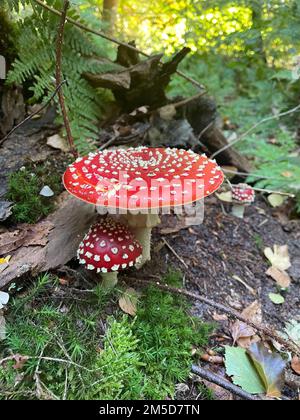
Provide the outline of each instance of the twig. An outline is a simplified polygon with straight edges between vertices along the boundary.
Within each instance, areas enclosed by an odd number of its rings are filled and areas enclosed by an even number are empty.
[[[63,80],[56,88],[55,90],[47,102],[40,108],[36,111],[31,114],[27,117],[10,131],[5,137],[0,140],[0,146],[8,139],[11,134],[12,134],[19,128],[24,124],[30,120],[36,115],[40,113],[46,108],[56,95],[59,91],[61,89],[62,85],[66,83],[66,80]]]
[[[239,176],[247,177],[251,177],[260,179],[264,179],[280,181],[280,179],[278,178],[266,176],[253,174],[252,173],[242,172],[227,169],[223,167],[222,166],[222,171],[226,173],[227,173]]]
[[[211,157],[212,159],[229,148],[230,148],[245,138],[251,132],[261,125],[272,120],[287,116],[300,110],[300,105],[299,105],[295,107],[294,108],[282,113],[275,115],[267,117],[255,124],[248,130],[240,136],[237,139],[226,145],[214,153]]]
[[[125,277],[130,281],[147,285],[152,285],[157,287],[168,292],[186,296],[187,297],[200,301],[204,303],[239,320],[259,331],[269,337],[273,339],[283,346],[288,350],[297,355],[300,356],[300,347],[293,343],[288,342],[275,332],[264,326],[256,323],[246,318],[238,312],[224,305],[202,296],[184,289],[171,287],[166,284],[161,284],[160,282],[156,282],[134,278]]]
[[[66,366],[65,373],[65,382],[64,391],[63,398],[61,399],[65,400],[67,399],[68,385],[68,370]]]
[[[112,138],[107,141],[107,142],[100,146],[98,150],[101,151],[105,149],[111,145],[119,138],[119,134],[112,137]]]
[[[199,142],[203,136],[213,125],[215,121],[211,121],[200,133],[198,137]]]
[[[67,11],[69,7],[69,0],[64,0],[63,9],[58,29],[56,48],[56,87],[60,86],[62,77],[62,49]],[[62,89],[58,91],[59,100],[66,132],[67,137],[71,152],[72,152],[75,158],[78,156],[75,148],[74,141],[71,130],[70,123],[68,117],[63,94]]]
[[[150,55],[139,49],[131,45],[124,42],[118,40],[100,31],[98,31],[88,27],[73,19],[66,16],[66,20],[70,23],[85,31],[101,37],[117,45],[125,47],[140,54],[145,57],[150,57]],[[202,90],[204,87],[198,82],[189,76],[178,70],[177,69],[176,74],[177,74],[198,88]],[[40,5],[40,6],[58,16],[61,16],[62,13],[58,10],[54,8],[47,5],[40,0],[32,0],[36,3]]]
[[[207,93],[206,89],[205,91],[199,93],[194,95],[195,96],[190,97],[175,103],[171,103],[168,105],[173,106],[175,106],[173,107],[178,108],[187,104],[193,101],[194,100],[199,98],[207,94]]]
[[[91,373],[95,371],[90,369],[89,369],[72,361],[58,358],[47,357],[41,356],[43,357],[37,356],[26,356],[26,360],[43,360],[60,363],[73,365],[74,366],[87,371]],[[0,360],[0,366],[9,361],[14,360],[14,356],[9,356]]]
[[[162,238],[162,239],[165,244],[169,249],[175,256],[184,266],[187,270],[189,269],[188,265],[185,262],[178,254],[175,250],[169,243],[165,238]]]
[[[255,187],[252,187],[255,191],[267,193],[272,194],[276,194],[284,196],[289,196],[287,197],[295,198],[295,195],[291,193],[288,193],[280,191],[276,191],[267,189],[263,189]]]
[[[220,376],[208,370],[198,366],[192,365],[191,371],[198,376],[223,388],[229,391],[233,394],[245,400],[262,400],[262,398],[257,396],[252,395],[248,393],[239,387],[226,380]]]

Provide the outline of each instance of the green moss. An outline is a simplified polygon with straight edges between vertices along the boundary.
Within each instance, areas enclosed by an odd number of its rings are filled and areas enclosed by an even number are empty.
[[[38,166],[32,166],[11,174],[9,178],[8,187],[7,199],[15,203],[13,210],[13,219],[15,222],[28,223],[36,223],[41,218],[51,213],[54,209],[54,201],[55,197],[44,197],[39,194],[44,185],[48,185],[55,193],[59,193],[62,189],[61,180],[60,175],[51,173],[51,171],[47,165],[40,165]]]
[[[0,368],[0,386],[2,398],[37,398],[37,394],[35,373],[38,368],[43,394],[39,398],[94,399],[131,399],[163,399],[169,396],[174,397],[176,383],[187,380],[192,362],[192,346],[204,347],[212,330],[211,325],[204,324],[189,314],[189,305],[185,299],[179,296],[172,296],[153,287],[148,288],[140,299],[137,317],[133,319],[121,313],[116,306],[120,291],[105,291],[98,286],[93,293],[81,294],[62,303],[57,292],[58,281],[54,276],[44,275],[25,293],[11,302],[6,318],[7,322],[7,337],[0,348],[0,359],[11,354],[19,354],[33,357],[26,362],[20,371],[13,368],[15,362],[11,361]],[[170,281],[176,277],[174,273],[167,276]],[[49,359],[38,359],[41,355]],[[22,380],[18,381],[21,372]],[[114,312],[114,316],[106,314]]]

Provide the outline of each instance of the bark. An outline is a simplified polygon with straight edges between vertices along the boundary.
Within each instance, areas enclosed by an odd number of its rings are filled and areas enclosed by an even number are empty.
[[[106,24],[106,30],[108,33],[112,33],[114,28],[116,16],[119,0],[104,0],[103,7],[103,19]]]

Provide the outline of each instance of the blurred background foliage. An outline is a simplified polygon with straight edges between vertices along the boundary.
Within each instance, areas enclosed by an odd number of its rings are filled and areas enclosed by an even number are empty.
[[[203,84],[215,99],[219,107],[220,121],[227,137],[233,140],[263,118],[284,112],[298,105],[300,100],[300,0],[212,0],[152,0],[148,2],[135,0],[71,0],[70,15],[89,26],[106,32],[113,37],[127,42],[135,40],[137,47],[148,53],[165,52],[164,60],[184,46],[191,48],[191,54],[181,63],[181,70]],[[239,149],[254,160],[255,174],[267,177],[258,184],[269,188],[279,188],[300,194],[300,167],[299,146],[300,124],[299,113],[294,113],[287,117],[273,120],[261,125],[238,145]],[[42,38],[45,33],[45,25],[51,25],[55,17],[45,19],[46,13],[32,0],[6,0],[17,19],[27,16],[26,26],[33,22],[37,32],[39,18],[44,19],[40,32]],[[92,35],[88,40],[75,43],[76,33],[71,36],[73,54],[92,55],[97,51],[103,56],[114,59],[116,48],[110,43]],[[81,125],[74,123],[82,146],[86,132],[95,131],[96,127],[91,130],[91,121],[87,118],[92,94],[82,82],[83,95],[86,99]],[[170,85],[169,96],[188,96],[195,94],[195,86],[176,76]],[[69,68],[77,79],[82,67],[70,64]],[[81,97],[77,95],[74,100],[74,120],[78,117],[78,104]],[[44,0],[48,5],[61,8],[62,0]],[[90,114],[94,117],[101,109],[92,104]],[[42,91],[35,86],[33,90],[37,99],[41,99]],[[15,68],[9,77],[10,81],[17,80]],[[19,56],[28,48],[19,43]],[[97,100],[103,104],[104,97],[98,92]],[[24,20],[20,25],[20,38],[24,30]],[[32,76],[31,71],[24,72],[24,78]],[[48,82],[41,85],[49,86],[49,65],[47,69]],[[88,45],[86,52],[82,45]]]

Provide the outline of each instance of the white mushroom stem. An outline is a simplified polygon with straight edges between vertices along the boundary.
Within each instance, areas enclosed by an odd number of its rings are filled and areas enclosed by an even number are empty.
[[[247,206],[247,204],[246,204],[240,203],[242,204],[234,204],[232,208],[232,215],[239,218],[244,218],[245,209]]]
[[[108,273],[102,273],[101,275],[103,280],[102,284],[103,288],[108,289],[112,288],[117,284],[118,280],[118,272],[110,272]]]
[[[151,243],[152,229],[158,225],[159,225],[161,221],[158,214],[144,214],[140,213],[136,214],[129,213],[123,216],[123,218],[126,222],[138,241],[139,241],[143,248],[142,258],[136,265],[137,269],[141,268],[146,262],[151,260]]]

